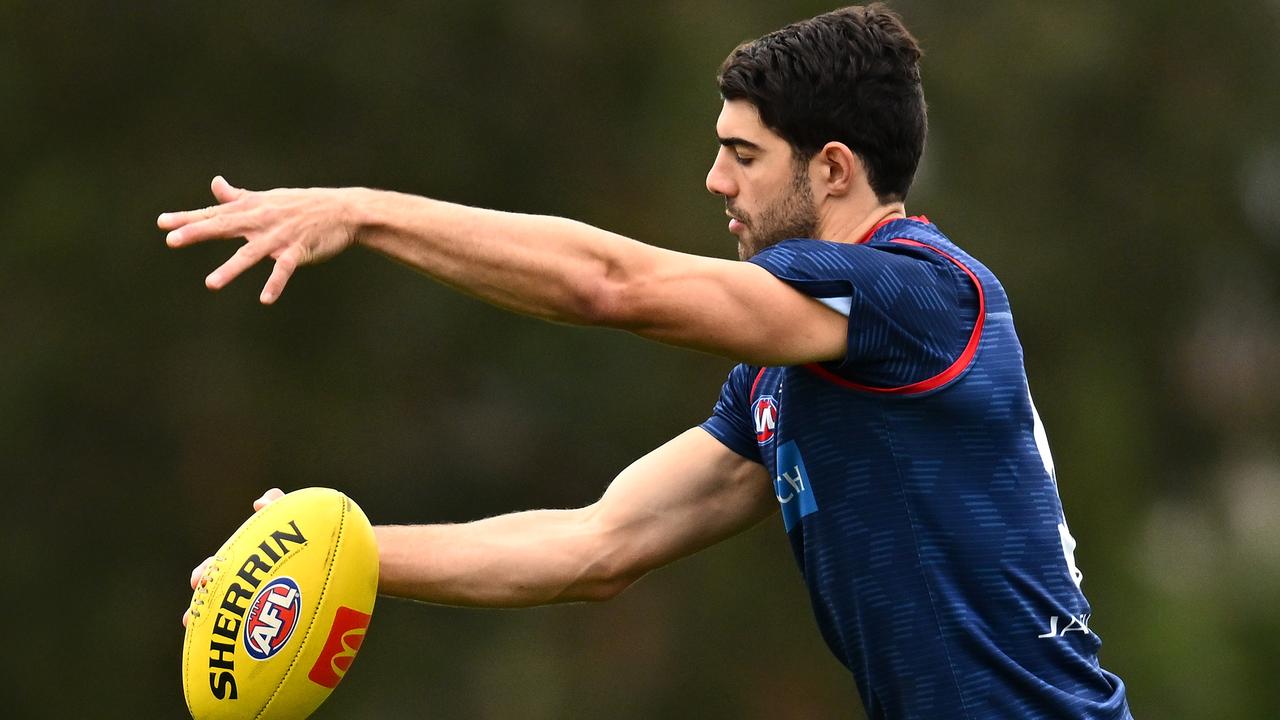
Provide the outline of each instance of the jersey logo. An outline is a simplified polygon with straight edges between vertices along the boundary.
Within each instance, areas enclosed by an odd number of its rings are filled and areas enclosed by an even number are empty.
[[[776,462],[777,474],[774,481],[775,494],[781,506],[785,530],[789,532],[804,517],[816,512],[819,508],[811,485],[810,478],[797,445],[795,441],[788,441],[778,448]]]
[[[260,591],[251,604],[244,623],[243,642],[250,656],[258,660],[266,660],[278,653],[288,641],[299,622],[301,613],[300,592],[295,580],[288,577],[278,577]]]
[[[762,446],[774,438],[779,409],[778,404],[774,397],[769,395],[759,397],[754,403],[752,411],[757,442]]]
[[[1079,615],[1069,615],[1065,625],[1059,630],[1059,616],[1055,615],[1050,617],[1050,625],[1047,632],[1036,637],[1043,638],[1065,637],[1068,632],[1080,632],[1086,635],[1091,633],[1088,623],[1091,618],[1091,614],[1083,614]]]

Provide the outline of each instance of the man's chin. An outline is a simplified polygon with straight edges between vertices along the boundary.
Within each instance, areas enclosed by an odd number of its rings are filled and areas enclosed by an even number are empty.
[[[737,245],[737,249],[740,260],[748,260],[756,255],[772,243],[767,243],[763,244],[756,242],[751,238],[744,236],[739,236]]]

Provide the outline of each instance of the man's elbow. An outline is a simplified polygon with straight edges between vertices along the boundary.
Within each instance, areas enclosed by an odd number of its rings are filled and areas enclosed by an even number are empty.
[[[631,254],[599,259],[577,278],[573,291],[573,311],[578,317],[571,322],[587,325],[634,331],[654,321],[654,295],[664,284],[664,271],[656,265],[652,258],[642,255]]]
[[[602,602],[614,599],[639,580],[643,573],[631,573],[627,574],[617,574],[596,578],[585,586],[582,599],[589,602]]]
[[[645,561],[643,553],[638,552],[627,532],[619,528],[606,528],[601,526],[598,517],[589,516],[589,531],[586,535],[590,540],[587,546],[590,550],[581,567],[574,589],[575,600],[601,602],[615,598],[646,574],[653,567]]]
[[[637,304],[627,299],[632,294],[628,284],[607,274],[602,274],[582,284],[574,298],[570,322],[581,325],[619,329],[628,329],[634,324],[637,311]]]

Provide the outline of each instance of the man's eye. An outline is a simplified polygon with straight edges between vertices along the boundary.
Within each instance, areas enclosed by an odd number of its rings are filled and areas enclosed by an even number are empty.
[[[748,166],[753,162],[754,158],[735,155],[736,162],[743,166]]]

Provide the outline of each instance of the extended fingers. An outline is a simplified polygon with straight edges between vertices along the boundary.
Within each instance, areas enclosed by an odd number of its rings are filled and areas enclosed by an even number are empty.
[[[211,183],[211,192],[220,203],[227,203],[237,199],[247,192],[246,190],[232,186],[223,176],[219,175],[214,177]]]
[[[165,240],[172,247],[217,237],[233,237],[239,234],[233,224],[225,220],[218,222],[209,222],[226,216],[229,209],[233,212],[239,208],[227,208],[229,204],[244,197],[249,191],[232,186],[221,176],[216,176],[211,183],[211,191],[219,204],[195,210],[162,213],[157,218],[157,225],[159,229],[170,231]]]
[[[160,230],[175,230],[184,226],[212,218],[217,211],[216,205],[195,210],[161,213],[157,218],[157,225]]]
[[[174,248],[214,239],[226,239],[245,236],[249,232],[254,229],[253,216],[234,205],[210,206],[200,210],[177,213],[167,213],[158,217],[157,224],[163,228],[167,224],[174,228],[166,235],[166,244]]]
[[[247,243],[242,246],[225,262],[206,277],[205,284],[211,290],[219,290],[268,254],[268,250],[262,244]]]
[[[299,246],[295,245],[287,249],[278,256],[272,271],[260,295],[260,302],[264,304],[272,304],[281,294],[290,278],[302,261],[303,251]]]

